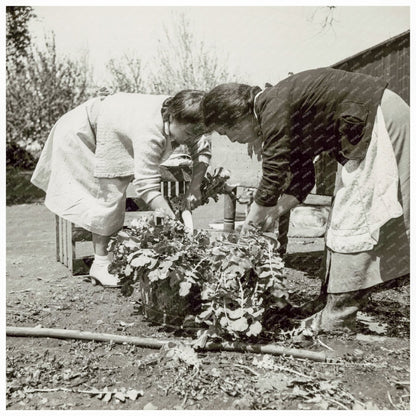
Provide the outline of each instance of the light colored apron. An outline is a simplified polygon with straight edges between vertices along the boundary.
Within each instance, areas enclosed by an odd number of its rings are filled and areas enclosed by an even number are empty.
[[[336,193],[326,235],[327,252],[326,256],[325,283],[328,293],[339,293],[365,289],[386,281],[408,274],[410,270],[410,248],[409,239],[410,221],[409,192],[410,163],[409,106],[396,94],[386,89],[378,111],[372,137],[366,157],[361,161],[350,161],[342,168],[340,186]]]

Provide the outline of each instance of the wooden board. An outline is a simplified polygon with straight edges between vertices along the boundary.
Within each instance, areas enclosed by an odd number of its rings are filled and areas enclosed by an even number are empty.
[[[330,196],[325,195],[309,194],[306,198],[303,204],[305,205],[324,206],[331,206],[332,202],[332,197]]]

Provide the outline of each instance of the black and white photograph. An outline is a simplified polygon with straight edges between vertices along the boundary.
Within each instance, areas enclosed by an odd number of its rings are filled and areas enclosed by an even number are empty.
[[[4,229],[3,238],[4,371],[3,409],[19,413],[41,410],[62,414],[66,411],[153,411],[166,413],[225,410],[234,412],[297,411],[305,413],[349,411],[409,414],[416,409],[411,393],[411,307],[410,206],[411,58],[413,7],[409,1],[320,2],[248,1],[14,1],[4,0],[1,11],[3,42],[2,97]]]

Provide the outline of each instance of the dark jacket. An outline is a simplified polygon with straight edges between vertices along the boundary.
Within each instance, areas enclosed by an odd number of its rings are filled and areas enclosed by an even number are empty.
[[[262,92],[256,100],[254,109],[261,128],[263,139],[263,175],[255,196],[256,203],[263,206],[273,206],[283,192],[295,196],[299,201],[303,201],[314,186],[315,178],[313,158],[326,150],[341,164],[345,164],[348,159],[364,159],[371,137],[376,113],[384,91],[387,86],[387,82],[367,75],[328,68],[321,68],[302,72],[289,77]]]

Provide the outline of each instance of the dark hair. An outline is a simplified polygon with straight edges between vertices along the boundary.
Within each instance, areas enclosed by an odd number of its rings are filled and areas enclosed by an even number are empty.
[[[172,97],[171,97],[164,101],[162,112],[165,120],[170,116],[181,123],[199,123],[203,122],[203,115],[201,105],[202,100],[206,94],[204,91],[196,90],[182,90]]]
[[[182,90],[172,97],[170,97],[164,101],[162,109],[162,116],[164,121],[168,120],[170,116],[177,121],[184,124],[191,124],[193,134],[197,135],[201,135],[207,132],[207,129],[205,125],[201,105],[202,100],[205,96],[206,92],[199,90],[192,90]]]
[[[255,95],[262,90],[257,86],[250,86],[245,84],[231,83],[225,84],[221,84],[212,89],[205,97],[202,102],[202,108],[204,117],[204,121],[207,127],[211,128],[218,127],[232,127],[242,118],[250,114],[253,108],[254,100]]]

